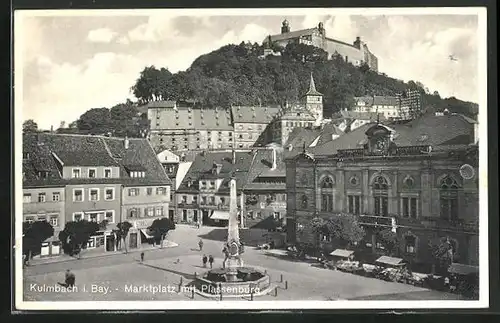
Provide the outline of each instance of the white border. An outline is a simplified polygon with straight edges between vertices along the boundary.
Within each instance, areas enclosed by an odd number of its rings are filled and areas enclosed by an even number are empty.
[[[401,309],[410,308],[414,309],[443,308],[487,308],[489,303],[488,242],[488,209],[487,198],[488,194],[487,149],[487,58],[486,7],[462,7],[444,8],[306,8],[295,9],[291,8],[239,9],[186,9],[110,10],[16,10],[14,14],[15,28],[14,27],[15,51],[16,58],[22,57],[22,46],[18,46],[22,40],[23,31],[22,18],[29,16],[53,16],[80,17],[93,16],[149,16],[153,15],[190,16],[277,16],[330,15],[417,15],[427,14],[436,15],[442,14],[467,15],[477,14],[478,18],[478,52],[479,56],[478,73],[478,87],[481,98],[478,103],[480,107],[478,119],[480,125],[479,134],[480,140],[479,159],[479,201],[480,207],[479,212],[480,250],[479,254],[480,266],[480,299],[476,301],[448,301],[444,300],[430,301],[272,301],[225,301],[221,302],[163,301],[151,302],[147,301],[57,302],[23,302],[23,279],[21,238],[22,234],[22,194],[18,194],[22,186],[22,176],[15,176],[15,186],[18,191],[16,195],[15,204],[17,212],[15,219],[16,246],[15,251],[15,307],[20,310],[60,310],[83,309],[99,310],[178,309],[271,309],[352,309],[356,308],[373,309]],[[14,88],[15,110],[14,120],[15,128],[15,174],[22,174],[22,125],[23,97],[22,80],[23,72],[22,59],[15,59]]]

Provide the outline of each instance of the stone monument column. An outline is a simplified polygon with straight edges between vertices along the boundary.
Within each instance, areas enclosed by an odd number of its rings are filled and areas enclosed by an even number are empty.
[[[224,262],[224,268],[226,268],[226,273],[228,281],[236,281],[237,269],[243,265],[242,261],[240,257],[240,247],[241,245],[239,237],[238,214],[237,202],[236,181],[233,177],[230,181],[230,199],[229,212],[228,231],[227,242],[226,246],[230,255],[227,258]]]

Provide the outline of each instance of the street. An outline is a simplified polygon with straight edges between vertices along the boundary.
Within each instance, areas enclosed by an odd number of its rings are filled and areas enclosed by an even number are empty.
[[[204,236],[214,228],[206,227],[198,229],[179,225],[176,230],[169,233],[168,239],[179,244],[179,247],[150,250],[145,253],[145,261],[141,263],[139,253],[120,254],[96,258],[91,258],[59,263],[41,264],[24,269],[24,296],[26,301],[103,301],[118,300],[122,301],[133,300],[191,300],[191,293],[178,291],[179,283],[186,287],[193,278],[195,272],[201,273],[209,269],[203,268],[201,259],[203,255],[213,255],[215,259],[214,268],[221,266],[223,241],[204,239],[203,251],[198,251],[198,236]],[[348,299],[383,299],[386,294],[391,299],[458,299],[457,295],[432,291],[399,283],[394,283],[316,267],[309,263],[293,261],[269,252],[247,247],[243,256],[244,265],[267,270],[273,284],[280,287],[277,295],[268,295],[260,297],[256,300],[325,300]],[[69,292],[54,292],[45,287],[55,286],[64,281],[64,273],[67,268],[76,274],[77,291]],[[197,294],[193,300],[207,300]],[[284,290],[284,281],[287,281],[288,288]]]

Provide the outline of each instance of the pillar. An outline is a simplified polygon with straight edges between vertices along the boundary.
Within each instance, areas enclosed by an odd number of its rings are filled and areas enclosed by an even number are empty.
[[[345,174],[344,170],[338,170],[337,173],[337,180],[336,187],[337,187],[335,191],[336,193],[336,199],[335,203],[336,207],[336,211],[340,212],[347,211],[344,206],[345,196],[346,196],[345,191]]]
[[[371,192],[369,184],[369,173],[368,169],[364,169],[362,172],[362,200],[363,198],[362,205],[362,212],[365,214],[370,214],[370,204],[371,198],[370,200],[371,195],[370,192]]]
[[[398,195],[398,173],[399,172],[395,171],[391,174],[393,175],[391,181],[392,181],[391,185],[389,189],[389,197],[388,214],[391,215],[396,215],[399,213],[398,200],[399,200]]]
[[[432,199],[433,201],[432,194],[432,177],[428,169],[424,169],[421,174],[421,197],[420,202],[421,206],[420,211],[421,209],[420,216],[432,216]]]

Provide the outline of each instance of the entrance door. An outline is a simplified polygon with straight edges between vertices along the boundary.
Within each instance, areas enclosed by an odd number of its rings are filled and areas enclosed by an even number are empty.
[[[106,237],[106,251],[114,251],[115,245],[115,240],[114,235],[109,235],[107,236]]]
[[[204,225],[208,223],[209,223],[209,211],[204,210],[203,212],[202,210],[202,224],[204,224]]]
[[[197,210],[193,210],[193,222],[198,223],[198,212]]]
[[[174,220],[174,210],[169,210],[169,218],[172,222],[176,222]]]
[[[137,248],[137,233],[130,233],[130,238],[129,247],[132,248]]]

